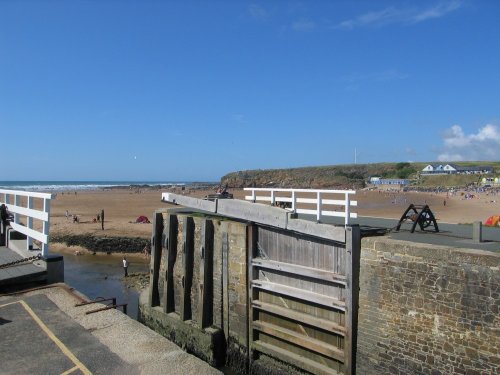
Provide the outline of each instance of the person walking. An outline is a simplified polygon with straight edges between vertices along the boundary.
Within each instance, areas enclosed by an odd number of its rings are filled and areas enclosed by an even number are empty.
[[[123,260],[124,276],[127,277],[128,277],[128,266],[129,264],[126,257],[124,255]]]

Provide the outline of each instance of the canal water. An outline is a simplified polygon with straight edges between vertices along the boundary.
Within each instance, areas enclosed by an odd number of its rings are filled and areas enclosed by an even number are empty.
[[[78,255],[63,253],[64,259],[65,283],[92,299],[100,297],[107,298],[117,297],[116,304],[128,304],[127,311],[127,315],[136,320],[138,316],[138,292],[132,288],[127,287],[123,282],[124,274],[122,263],[122,257],[115,255],[92,255],[90,254]],[[129,265],[127,273],[148,272],[149,266],[149,260],[136,257],[128,257]]]
[[[108,298],[117,297],[117,304],[128,303],[127,315],[137,321],[138,315],[138,300],[139,294],[135,289],[127,287],[123,282],[124,274],[122,263],[122,257],[115,255],[94,255],[88,254],[80,255],[76,255],[69,253],[63,253],[64,259],[65,283],[92,299],[100,297]],[[145,258],[135,257],[127,257],[129,264],[128,273],[148,272],[149,268],[149,260]],[[225,366],[217,368],[226,375],[235,375],[235,371]]]

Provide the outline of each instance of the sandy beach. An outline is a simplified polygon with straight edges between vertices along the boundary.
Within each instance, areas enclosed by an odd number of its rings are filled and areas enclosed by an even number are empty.
[[[97,235],[139,237],[150,238],[153,224],[139,224],[134,222],[141,215],[146,216],[151,220],[155,210],[171,206],[161,201],[161,193],[168,190],[146,189],[118,189],[85,191],[58,193],[51,205],[51,234],[80,234],[85,233]],[[419,204],[429,204],[439,223],[471,223],[475,221],[485,221],[489,216],[500,214],[500,196],[483,193],[474,195],[473,199],[464,199],[465,193],[459,192],[452,196],[442,193],[438,194],[410,192],[406,193],[399,192],[369,191],[358,191],[353,199],[358,201],[358,206],[352,210],[360,216],[369,216],[399,219],[410,203]],[[213,191],[201,190],[187,190],[183,192],[178,188],[174,192],[202,198]],[[105,217],[104,230],[101,229],[101,223],[92,221],[101,211],[105,210]],[[237,189],[229,189],[236,199],[243,199],[248,192]],[[74,223],[70,215],[77,215],[80,223]],[[70,216],[66,218],[66,209]]]

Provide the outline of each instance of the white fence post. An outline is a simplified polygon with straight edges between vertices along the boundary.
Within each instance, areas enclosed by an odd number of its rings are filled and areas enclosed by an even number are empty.
[[[345,193],[345,225],[346,227],[349,223],[350,219],[350,201],[349,194],[347,193]]]
[[[318,190],[317,195],[317,203],[316,201],[317,207],[317,222],[320,222],[321,218],[321,194]]]
[[[43,257],[47,257],[49,252],[49,240],[48,240],[50,224],[50,200],[46,198],[43,201],[43,209],[47,214],[47,221],[43,221],[43,232],[47,237],[47,242],[42,244],[42,255]]]
[[[33,241],[32,237],[28,236],[27,237],[27,249],[30,250],[33,248]],[[33,209],[33,202],[34,198],[30,196],[27,200],[27,208],[29,209]],[[33,229],[33,218],[29,216],[27,218],[27,226],[29,229]]]
[[[17,206],[21,206],[21,197],[19,195],[15,194],[14,197],[14,204]],[[18,224],[19,222],[20,224],[20,218],[18,213],[14,213],[14,222]]]
[[[351,213],[351,206],[357,206],[357,201],[350,199],[350,194],[355,194],[354,190],[335,190],[299,189],[284,189],[262,188],[244,188],[245,191],[252,191],[252,196],[245,196],[245,199],[253,202],[264,201],[274,204],[277,202],[291,202],[291,211],[297,214],[314,215],[319,223],[325,217],[336,217],[343,218],[345,226],[349,224],[351,218],[357,218],[357,213]],[[344,210],[340,211],[333,209],[323,208],[322,205],[329,206],[344,206]],[[297,196],[301,193],[308,194],[316,194],[315,198]],[[331,199],[329,195],[341,195],[342,199]],[[278,194],[282,192],[287,194],[287,196],[280,197]],[[258,192],[262,192],[262,195],[257,195]],[[291,198],[288,196],[291,192]],[[326,194],[326,198],[322,197]],[[299,207],[296,205],[304,205]]]
[[[49,247],[50,215],[50,201],[55,195],[47,193],[20,191],[4,189],[0,189],[0,196],[4,200],[0,200],[0,204],[6,203],[9,211],[13,214],[14,218],[10,223],[11,228],[15,231],[26,235],[26,246],[27,250],[32,250],[34,240],[41,242],[41,250],[44,257],[48,257]],[[43,200],[43,209],[35,209],[35,199]],[[42,222],[42,230],[38,229],[38,225],[34,225],[34,219]],[[12,203],[12,196],[14,196],[14,203]],[[27,203],[22,203],[25,198]],[[27,220],[24,222],[24,217]]]

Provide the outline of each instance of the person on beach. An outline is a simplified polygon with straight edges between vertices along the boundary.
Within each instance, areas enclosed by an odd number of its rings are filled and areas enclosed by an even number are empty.
[[[143,250],[143,253],[145,257],[146,257],[150,256],[151,252],[151,249],[149,244],[146,244]]]
[[[125,256],[124,255],[123,260],[124,276],[127,277],[128,277],[128,264],[129,264]]]
[[[0,207],[0,215],[1,221],[4,226],[4,229],[8,224],[9,226],[9,222],[13,220],[13,215],[8,211],[8,207],[4,204],[3,203]]]

